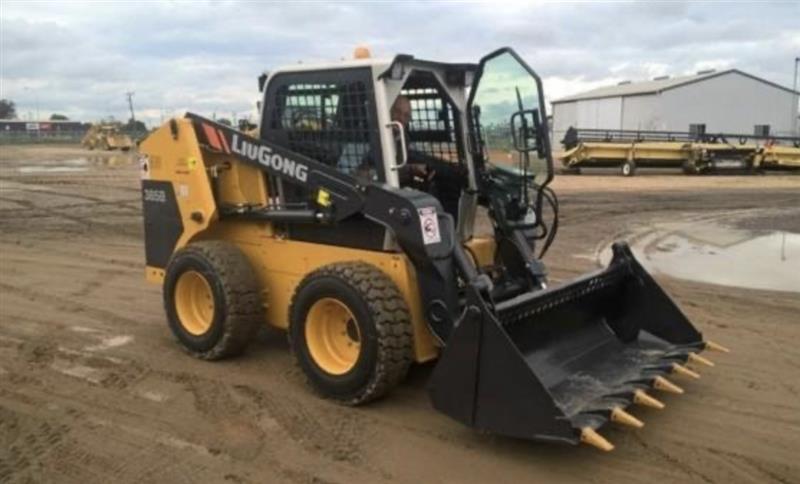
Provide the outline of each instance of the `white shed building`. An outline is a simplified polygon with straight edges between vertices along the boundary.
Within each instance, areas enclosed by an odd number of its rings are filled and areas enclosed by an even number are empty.
[[[798,92],[735,69],[721,71],[701,71],[694,75],[675,77],[666,76],[643,82],[623,82],[615,86],[603,87],[553,101],[553,140],[560,141],[570,126],[582,129],[689,131],[692,124],[705,125],[706,132],[754,134],[756,125],[769,125],[769,134],[777,136],[798,136]]]

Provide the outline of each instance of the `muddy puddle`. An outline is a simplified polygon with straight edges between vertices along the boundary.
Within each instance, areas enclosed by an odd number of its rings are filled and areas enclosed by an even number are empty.
[[[93,167],[113,167],[130,165],[134,160],[134,156],[127,154],[121,154],[119,155],[103,155],[82,157],[71,159],[52,161],[42,161],[35,164],[21,166],[17,167],[17,172],[22,173],[30,174],[37,173],[61,173],[84,172]]]
[[[638,260],[652,273],[669,275],[676,278],[727,286],[780,291],[800,292],[800,234],[786,231],[752,231],[739,229],[713,222],[704,221],[656,225],[629,238],[629,242]],[[598,256],[604,266],[610,261],[611,253],[610,246],[603,249]]]

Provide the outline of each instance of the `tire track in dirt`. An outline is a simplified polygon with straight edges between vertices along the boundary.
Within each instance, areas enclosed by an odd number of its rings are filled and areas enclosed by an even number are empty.
[[[62,346],[63,341],[48,340],[23,341],[13,346],[16,351],[15,361],[23,368],[10,368],[6,377],[19,383],[32,384],[39,387],[54,374],[76,379],[100,387],[113,390],[123,390],[146,377],[152,371],[138,361],[103,355],[101,347],[84,350],[74,349]],[[36,371],[46,371],[39,374],[39,378],[34,377]],[[25,374],[18,373],[25,370]],[[25,379],[22,383],[20,379]]]
[[[38,291],[28,288],[23,288],[0,282],[0,290],[20,296],[30,301],[52,307],[59,310],[73,313],[77,312],[85,314],[94,319],[101,322],[105,322],[126,327],[134,327],[138,325],[138,321],[118,314],[111,311],[98,308],[92,305],[82,303],[69,299],[64,298],[48,293]]]
[[[332,483],[337,481],[325,478],[311,470],[285,462],[269,454],[261,452],[246,459],[222,445],[210,446],[162,430],[167,424],[175,422],[167,418],[155,418],[151,415],[121,412],[119,407],[92,404],[91,397],[74,400],[63,395],[50,394],[43,387],[44,395],[61,409],[65,429],[73,438],[54,447],[51,452],[41,455],[35,465],[21,469],[0,458],[0,469],[12,479],[18,479],[23,482],[40,481],[38,471],[46,465],[61,481],[68,477],[70,482],[84,482],[88,481],[126,483],[153,482],[229,482],[260,482],[266,474],[274,482],[309,483]],[[5,422],[16,422],[22,415],[14,412],[9,419],[3,413],[2,401],[8,401],[8,393],[0,390],[0,417]],[[16,392],[14,400],[35,407],[38,401]],[[253,478],[254,465],[263,472],[262,478]],[[215,440],[223,440],[229,436],[214,431]],[[202,415],[200,422],[206,424],[208,416]],[[111,449],[122,454],[109,454],[106,449]],[[79,405],[83,410],[70,405]],[[183,424],[192,423],[184,419]],[[224,476],[219,472],[225,468]]]
[[[27,188],[23,185],[48,186],[75,186],[86,187],[93,184],[89,182],[73,182],[45,180],[37,180],[33,182],[27,182],[15,177],[8,177],[0,176],[0,182],[4,181],[14,184],[12,189],[6,189],[11,192],[18,191],[32,194],[37,197],[54,196],[77,199],[95,203],[108,203],[117,204],[138,202],[142,201],[140,197],[118,200],[109,200],[105,198],[89,195],[63,191],[51,190],[45,191],[35,188]],[[113,187],[114,190],[131,191],[140,192],[140,189],[121,187]],[[0,190],[1,192],[7,190]]]
[[[685,462],[681,458],[666,451],[659,446],[648,443],[646,439],[637,434],[633,434],[633,438],[649,453],[659,456],[663,460],[667,462],[668,466],[679,469],[689,477],[699,479],[707,483],[714,484],[715,480],[711,477],[698,470],[689,464]]]
[[[41,217],[42,215],[47,216],[65,219],[85,226],[91,227],[92,223],[84,218],[74,216],[69,214],[61,213],[59,210],[48,208],[38,206],[27,200],[13,200],[17,203],[21,205],[26,209],[32,212],[25,218],[29,223],[29,219],[34,218]],[[8,223],[8,219],[4,219],[3,222]],[[99,223],[98,226],[103,224]]]
[[[316,407],[325,407],[321,413],[319,409],[309,409],[302,401],[294,399],[286,395],[274,395],[266,391],[247,385],[237,384],[233,388],[251,401],[259,409],[266,412],[269,417],[275,420],[290,437],[309,452],[316,454],[321,453],[334,461],[344,462],[369,470],[374,473],[381,474],[380,470],[364,459],[364,445],[368,438],[363,435],[365,422],[350,408],[343,408],[327,401],[314,402]],[[324,414],[324,419],[317,418]]]
[[[91,209],[99,207],[105,207],[120,208],[126,210],[122,212],[106,211],[97,211],[93,212],[93,216],[126,214],[135,215],[141,215],[141,211],[140,200],[134,200],[118,202],[114,201],[92,202],[61,205],[58,209],[60,211],[72,209]],[[48,214],[46,207],[38,206],[29,201],[27,206],[26,201],[18,199],[0,196],[0,201],[4,201],[24,205],[22,208],[14,208],[0,209],[0,216],[4,217],[25,216],[32,216],[31,210],[41,210],[43,213]],[[31,203],[35,207],[31,209]]]
[[[31,245],[27,245],[26,248],[33,249],[42,252],[46,252],[46,256],[57,255],[69,257],[73,264],[67,264],[66,261],[60,261],[60,265],[67,267],[83,267],[86,265],[80,262],[86,260],[105,264],[111,266],[116,266],[141,271],[143,266],[143,260],[140,262],[129,262],[111,257],[95,255],[89,252],[83,251],[76,252],[67,250],[58,246],[49,246],[43,247]],[[23,259],[17,258],[10,254],[6,251],[3,255],[3,261],[7,263],[29,261],[29,259]],[[137,245],[136,249],[141,251],[143,257],[145,252]],[[18,244],[8,244],[12,246]]]
[[[249,387],[240,386],[235,388],[257,402],[267,404],[259,407],[266,408],[271,417],[276,419],[292,438],[312,452],[321,452],[337,461],[357,462],[362,451],[351,436],[353,432],[349,417],[336,419],[341,422],[333,427],[316,419],[316,412],[310,412],[296,401],[283,402],[284,398],[266,397],[261,393]],[[239,418],[244,411],[242,406],[236,404],[225,386],[215,382],[206,381],[189,374],[173,375],[165,372],[164,377],[187,385],[194,395],[198,411],[205,415],[218,419],[223,416],[230,418]],[[74,301],[0,283],[0,289],[15,293],[35,302],[45,302],[59,309],[72,312],[79,311],[100,320],[107,320],[117,324],[131,325],[135,322],[118,314],[92,307]],[[28,362],[43,365],[51,365],[58,350],[52,342],[48,344],[37,344],[27,350],[33,357],[28,358]],[[111,374],[98,383],[105,387],[126,388],[135,378],[143,376],[141,371],[133,371],[127,375]]]
[[[45,227],[51,231],[59,231],[64,232],[66,228],[62,225],[54,225],[46,226],[47,218],[69,221],[81,227],[84,232],[104,230],[108,232],[125,233],[134,236],[138,234],[141,228],[137,222],[140,218],[139,214],[131,210],[123,213],[115,212],[104,212],[100,211],[89,216],[80,216],[69,213],[64,210],[38,206],[28,200],[12,200],[30,212],[20,217],[3,217],[0,222],[6,232],[14,231],[20,224],[30,230],[32,221],[38,225],[44,223]],[[126,220],[115,222],[104,222],[102,217],[131,217],[138,220]]]
[[[18,438],[19,446],[35,458],[23,458],[22,466],[13,462],[9,476],[22,482],[87,482],[87,480],[101,482],[130,483],[163,481],[168,476],[183,479],[192,476],[189,482],[209,482],[209,476],[204,476],[203,467],[196,461],[188,462],[195,455],[206,457],[212,456],[202,447],[150,428],[145,424],[135,427],[116,423],[99,416],[104,415],[119,417],[119,413],[112,407],[93,408],[90,400],[81,398],[77,400],[50,393],[44,388],[44,398],[59,403],[49,406],[51,416],[55,408],[62,423],[63,437],[74,436],[68,440],[61,438],[55,446],[51,440],[47,452],[38,452],[42,448],[31,438]],[[16,420],[22,420],[28,434],[36,429],[34,423],[41,419],[35,414],[15,412]],[[26,402],[22,394],[16,394],[13,400],[17,402]],[[146,419],[147,415],[135,415],[124,418]],[[31,402],[28,407],[31,412],[36,412],[36,407]],[[119,455],[109,454],[106,449],[115,449]],[[85,411],[74,407],[76,403],[89,410]]]
[[[0,482],[8,482],[16,474],[23,474],[30,470],[35,470],[50,453],[56,451],[70,429],[65,424],[52,424],[47,421],[28,423],[22,421],[31,418],[21,418],[17,413],[6,408],[0,404],[0,431],[5,437],[5,451],[0,450]]]
[[[119,270],[102,269],[97,271],[92,277],[87,280],[82,282],[82,286],[71,292],[69,295],[78,298],[87,296],[96,290],[103,287],[115,278],[127,274],[123,271]]]
[[[748,470],[754,471],[761,476],[753,476],[760,481],[765,478],[783,484],[791,484],[792,481],[778,474],[773,470],[769,469],[763,464],[745,455],[734,452],[729,452],[718,449],[710,448],[704,448],[705,451],[726,461],[734,468],[743,468],[744,472]],[[792,471],[789,469],[781,469],[788,474]]]

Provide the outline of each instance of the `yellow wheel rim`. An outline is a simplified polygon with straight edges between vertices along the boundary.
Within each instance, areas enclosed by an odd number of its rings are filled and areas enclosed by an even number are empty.
[[[360,352],[361,335],[355,319],[351,311],[344,303],[332,298],[323,298],[313,304],[308,313],[305,326],[305,338],[310,355],[318,366],[327,373],[335,375],[345,374],[355,366]]]
[[[211,326],[214,318],[214,298],[210,284],[199,272],[191,270],[180,275],[175,287],[174,299],[178,318],[186,331],[195,336],[201,335],[207,332]]]

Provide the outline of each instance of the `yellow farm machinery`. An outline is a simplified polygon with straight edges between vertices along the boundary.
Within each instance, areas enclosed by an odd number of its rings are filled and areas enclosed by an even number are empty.
[[[778,169],[792,169],[800,165],[800,137],[777,137],[729,134],[715,134],[657,131],[635,131],[569,128],[563,142],[565,150],[556,155],[565,173],[579,174],[582,168],[597,167],[619,167],[622,176],[633,176],[638,168],[681,168],[685,174],[712,173],[730,169],[751,172]]]

